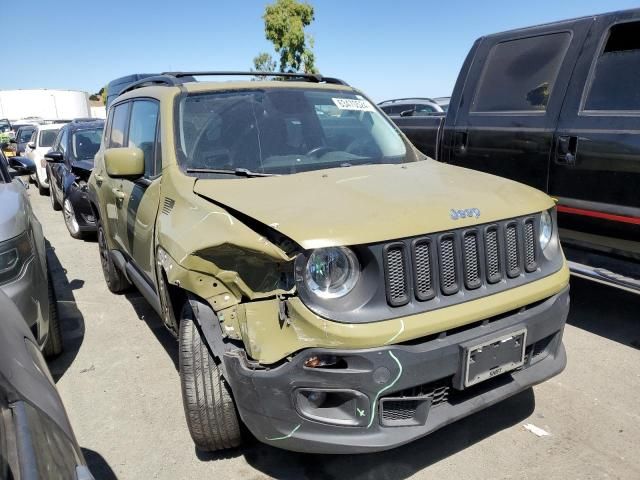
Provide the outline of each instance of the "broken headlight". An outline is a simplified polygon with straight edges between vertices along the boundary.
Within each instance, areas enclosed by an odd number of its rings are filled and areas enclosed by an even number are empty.
[[[304,280],[309,291],[321,298],[337,298],[345,296],[353,289],[359,279],[360,271],[360,265],[356,256],[352,250],[344,247],[330,247],[313,250],[309,256],[305,267]]]
[[[18,236],[4,242],[0,242],[0,284],[11,281],[18,277],[21,272],[23,267],[31,256],[33,251],[31,241],[29,236],[26,232]]]

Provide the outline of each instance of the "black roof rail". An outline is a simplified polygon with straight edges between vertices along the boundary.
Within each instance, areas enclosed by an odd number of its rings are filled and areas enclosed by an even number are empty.
[[[401,98],[386,100],[378,103],[378,105],[381,105],[385,103],[390,103],[402,101],[413,100],[422,100],[429,101],[435,103],[436,103],[434,99],[427,97],[408,97],[404,98]]]
[[[199,71],[183,72],[178,71],[174,72],[163,72],[163,75],[171,76],[177,78],[201,76],[245,76],[268,77],[282,77],[296,79],[302,79],[317,83],[323,83],[336,84],[348,86],[347,83],[340,79],[332,77],[328,77],[318,74],[311,74],[291,72],[276,72],[254,71]]]
[[[172,75],[160,74],[161,75],[150,76],[134,82],[129,85],[120,91],[117,95],[121,95],[130,91],[140,88],[148,86],[158,85],[169,86],[174,86],[179,85],[184,82]]]

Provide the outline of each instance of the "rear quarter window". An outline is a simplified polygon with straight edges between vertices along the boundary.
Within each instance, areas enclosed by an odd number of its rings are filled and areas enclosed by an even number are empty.
[[[630,22],[612,26],[609,31],[593,67],[583,110],[590,111],[640,111],[640,22]]]
[[[474,96],[470,111],[480,113],[503,112],[545,112],[553,87],[571,40],[571,35],[568,31],[505,41],[495,45],[489,53]]]

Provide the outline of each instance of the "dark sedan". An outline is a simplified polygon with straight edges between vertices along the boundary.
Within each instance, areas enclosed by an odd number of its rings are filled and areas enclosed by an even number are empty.
[[[0,479],[21,479],[26,480],[61,479],[93,480],[92,476],[88,469],[47,365],[27,324],[11,300],[0,291]]]
[[[104,120],[73,122],[62,127],[51,149],[45,156],[47,163],[46,169],[50,184],[50,193],[51,203],[54,210],[63,210],[64,220],[70,235],[74,238],[82,238],[85,234],[96,232],[96,222],[87,195],[86,183],[93,167],[93,158],[99,148],[104,127]]]

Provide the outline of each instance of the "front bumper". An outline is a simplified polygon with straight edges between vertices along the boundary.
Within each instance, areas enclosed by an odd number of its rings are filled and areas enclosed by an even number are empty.
[[[48,290],[46,273],[40,264],[38,256],[33,256],[27,263],[23,269],[19,277],[11,282],[0,285],[0,289],[14,302],[40,345],[43,345],[48,333],[48,323],[49,319],[48,308]]]
[[[289,450],[318,453],[356,453],[380,451],[408,443],[450,423],[496,403],[560,373],[566,365],[566,355],[561,339],[569,308],[569,294],[567,286],[562,292],[509,315],[503,315],[419,341],[376,348],[356,350],[309,349],[301,351],[285,364],[269,369],[252,369],[243,352],[237,351],[224,356],[227,378],[232,388],[240,415],[248,428],[260,441]],[[467,389],[461,389],[462,345],[478,343],[523,328],[527,329],[525,365],[518,370],[500,375]],[[332,423],[310,415],[305,395],[315,390],[329,392],[333,408],[323,411],[333,417]],[[324,369],[303,367],[308,357],[328,354],[341,358],[342,368]]]
[[[93,232],[97,231],[97,225],[95,215],[91,207],[87,191],[75,186],[69,188],[67,194],[69,199],[72,204],[77,222],[81,232]]]

